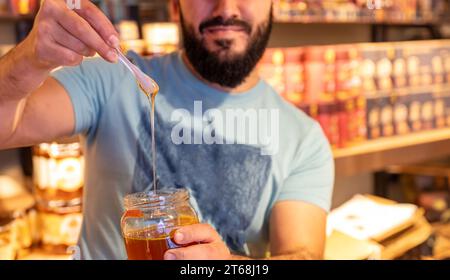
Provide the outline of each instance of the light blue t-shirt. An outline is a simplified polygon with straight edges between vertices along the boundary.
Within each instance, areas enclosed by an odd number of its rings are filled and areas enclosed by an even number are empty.
[[[145,60],[132,52],[128,56],[144,71],[156,80],[160,87],[160,92],[156,99],[157,176],[160,186],[186,187],[190,190],[192,202],[202,221],[213,225],[233,252],[253,257],[264,257],[269,245],[268,223],[271,210],[276,201],[295,200],[307,202],[329,211],[334,179],[334,164],[331,150],[319,124],[293,106],[284,101],[272,88],[262,80],[248,92],[232,95],[208,86],[192,74],[184,63],[180,51],[168,55]],[[151,138],[148,100],[140,91],[131,73],[121,64],[110,64],[100,59],[85,59],[81,66],[63,68],[51,74],[66,88],[74,107],[76,124],[74,134],[83,134],[86,163],[85,187],[83,201],[84,219],[79,243],[83,259],[126,259],[126,253],[120,227],[124,196],[131,193],[149,190],[152,183]],[[244,114],[244,119],[236,117]]]

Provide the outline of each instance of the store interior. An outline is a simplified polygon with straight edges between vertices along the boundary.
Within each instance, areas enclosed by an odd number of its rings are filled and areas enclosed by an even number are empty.
[[[268,49],[258,66],[261,75],[284,98],[319,122],[333,148],[336,178],[331,212],[328,219],[325,259],[389,259],[450,259],[450,0],[401,0],[397,1],[369,0],[274,0],[274,26]],[[72,245],[76,245],[82,218],[81,203],[84,161],[82,148],[77,139],[66,139],[57,143],[44,143],[35,147],[0,151],[0,259],[70,259]],[[120,34],[122,48],[146,56],[160,55],[178,50],[180,41],[178,25],[170,21],[166,0],[105,1],[95,1],[115,25]],[[38,0],[0,0],[0,56],[4,55],[28,34],[39,6]]]

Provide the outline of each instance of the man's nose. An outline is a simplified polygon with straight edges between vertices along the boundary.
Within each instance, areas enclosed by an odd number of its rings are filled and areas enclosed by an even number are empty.
[[[223,19],[236,18],[240,18],[239,3],[239,2],[243,0],[217,0],[215,8],[213,12],[213,17],[221,16]]]

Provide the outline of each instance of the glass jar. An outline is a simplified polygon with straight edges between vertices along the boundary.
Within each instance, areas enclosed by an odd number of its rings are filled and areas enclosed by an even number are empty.
[[[189,201],[189,193],[187,189],[170,189],[158,190],[155,196],[155,192],[137,193],[126,196],[124,200],[125,211],[122,217],[121,222],[122,234],[124,238],[127,254],[129,260],[162,260],[165,252],[169,249],[181,247],[173,241],[173,237],[175,230],[183,226],[199,223],[198,218],[196,213]]]
[[[34,147],[33,156],[33,178],[35,189],[36,197],[41,200],[64,200],[66,201],[81,197],[84,183],[84,159],[81,148],[81,143],[67,140],[69,141],[58,143],[44,143]]]
[[[32,246],[38,243],[37,211],[33,206],[32,208],[14,213],[14,225],[15,233],[17,240],[16,244],[17,256],[19,259],[31,253]]]
[[[74,200],[69,202],[41,201],[38,202],[38,218],[40,227],[40,235],[42,248],[46,251],[53,254],[67,254],[67,249],[71,246],[76,245],[81,231],[82,221],[82,212],[80,200]]]
[[[9,219],[0,217],[0,260],[14,260],[17,254],[16,247],[17,247],[15,243],[17,239],[15,236],[14,225],[14,220],[10,218]]]

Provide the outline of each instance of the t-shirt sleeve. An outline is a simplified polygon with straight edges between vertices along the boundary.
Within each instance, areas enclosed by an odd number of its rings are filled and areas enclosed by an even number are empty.
[[[66,90],[72,102],[75,114],[75,128],[73,134],[92,134],[96,129],[103,106],[118,87],[118,84],[125,75],[123,68],[118,64],[112,64],[107,62],[100,58],[87,58],[79,66],[73,67],[63,67],[51,73],[51,76],[61,83]]]
[[[330,146],[319,124],[315,121],[307,135],[300,145],[293,163],[291,171],[289,175],[282,186],[280,194],[277,201],[290,200],[297,200],[306,202],[320,207],[328,212],[331,206],[331,202],[334,183],[334,160]]]

